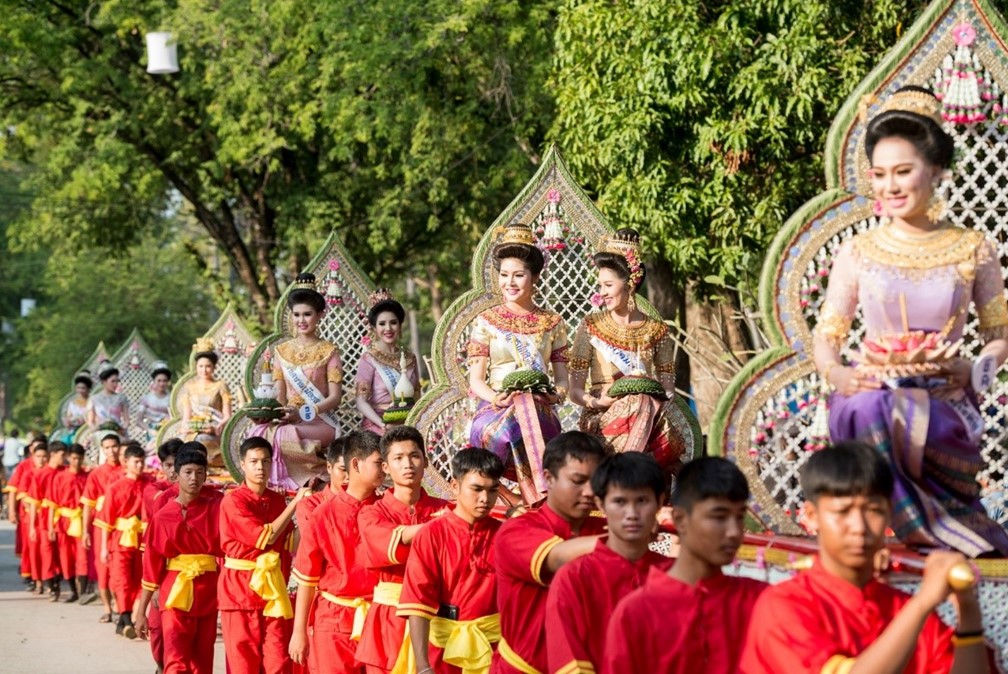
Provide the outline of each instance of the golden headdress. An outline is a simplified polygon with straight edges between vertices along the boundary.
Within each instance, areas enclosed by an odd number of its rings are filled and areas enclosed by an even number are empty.
[[[944,122],[942,114],[942,103],[933,95],[924,91],[906,90],[896,92],[882,103],[873,119],[881,114],[892,111],[908,112],[929,119],[941,128]],[[867,121],[867,112],[869,107],[878,101],[873,95],[864,96],[859,107],[859,115],[862,121]]]
[[[205,337],[201,337],[197,339],[192,347],[192,352],[197,353],[202,353],[213,352],[215,348],[213,340]]]
[[[496,245],[508,245],[519,244],[531,246],[535,246],[535,236],[531,227],[526,224],[514,223],[503,227]]]
[[[603,238],[598,247],[599,252],[616,254],[626,258],[628,253],[639,259],[640,248],[639,243],[636,237],[615,234]]]
[[[295,281],[291,285],[292,290],[308,290],[317,292],[316,279],[314,275],[309,273],[303,273],[298,275]]]
[[[368,296],[368,306],[372,309],[382,302],[392,302],[396,301],[390,290],[387,288],[378,288]]]

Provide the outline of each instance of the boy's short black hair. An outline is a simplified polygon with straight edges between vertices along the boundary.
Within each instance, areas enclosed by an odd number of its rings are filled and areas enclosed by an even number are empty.
[[[204,455],[205,457],[208,456],[208,451],[205,445],[201,442],[193,440],[181,444],[178,450],[179,454],[183,451],[196,451]]]
[[[425,444],[424,439],[420,431],[411,426],[401,425],[396,425],[387,429],[380,440],[380,450],[383,461],[387,461],[389,450],[392,444],[399,442],[413,442],[426,455]]]
[[[117,444],[117,445],[121,443],[121,439],[119,435],[113,431],[109,431],[104,433],[101,437],[99,441],[99,445],[106,440],[112,438]]]
[[[79,455],[83,456],[86,455],[86,450],[81,444],[77,443],[73,443],[67,448],[67,453],[73,455]]]
[[[380,437],[375,433],[368,430],[356,430],[345,436],[344,453],[344,462],[349,471],[352,458],[362,459],[366,459],[376,452],[380,452]]]
[[[672,498],[673,505],[690,513],[695,504],[708,498],[722,498],[735,503],[744,503],[749,499],[750,491],[745,476],[735,464],[721,457],[700,457],[686,463],[680,470],[677,476]]]
[[[547,443],[543,456],[543,468],[555,477],[570,458],[583,461],[589,458],[595,458],[600,461],[607,455],[606,447],[598,437],[579,431],[569,431],[560,434]]]
[[[159,461],[163,463],[170,457],[176,456],[184,443],[180,438],[171,438],[162,443],[158,448],[157,453]]]
[[[44,451],[48,453],[49,449],[48,444],[45,440],[39,440],[34,441],[31,451],[33,455],[36,451]]]
[[[184,465],[194,464],[206,468],[208,465],[207,455],[199,450],[190,448],[182,448],[175,456],[175,468],[178,473]]]
[[[335,439],[327,446],[326,455],[326,460],[328,464],[335,464],[340,459],[344,457],[345,445],[345,439],[341,437]]]
[[[244,460],[249,451],[255,449],[261,449],[266,451],[268,456],[272,459],[273,455],[273,448],[271,443],[263,437],[257,436],[251,436],[242,441],[239,447],[239,454],[240,460]]]
[[[499,481],[504,473],[504,466],[500,458],[493,453],[483,448],[475,447],[468,447],[457,451],[451,460],[452,477],[457,481],[461,482],[465,475],[473,472],[477,472],[488,478]]]
[[[48,449],[50,453],[62,452],[66,452],[67,448],[67,445],[61,441],[53,441],[49,444]]]
[[[146,453],[142,446],[137,443],[130,442],[126,446],[123,455],[125,459],[134,458],[146,459]]]
[[[812,454],[801,471],[800,482],[805,498],[814,504],[822,496],[840,497],[857,496],[891,498],[894,486],[893,473],[885,458],[871,446],[859,441],[846,441],[825,448]]]
[[[603,501],[610,487],[618,487],[626,489],[639,489],[650,488],[661,503],[668,494],[668,480],[665,473],[652,455],[632,451],[613,454],[603,459],[591,477],[591,485],[595,496]]]

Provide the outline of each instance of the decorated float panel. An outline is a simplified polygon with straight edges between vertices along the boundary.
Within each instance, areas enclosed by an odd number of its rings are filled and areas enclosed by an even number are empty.
[[[470,272],[473,288],[452,303],[436,327],[432,345],[432,379],[437,383],[413,408],[406,423],[416,426],[426,438],[432,467],[425,476],[427,490],[440,497],[449,497],[450,461],[455,451],[468,445],[467,427],[476,410],[476,398],[468,393],[467,345],[472,322],[480,313],[502,301],[491,256],[501,228],[513,223],[530,224],[536,234],[537,244],[546,253],[547,263],[537,288],[536,305],[563,316],[571,339],[582,320],[594,307],[590,299],[596,291],[596,272],[591,260],[597,243],[613,232],[611,226],[573,179],[558,150],[552,146],[546,153],[535,175],[485,233],[474,254]],[[682,398],[677,397],[670,421],[686,435],[686,458],[699,454],[703,440],[696,419]],[[576,430],[580,408],[568,400],[558,411],[564,430]],[[641,298],[637,305],[651,316],[659,317],[653,307]]]
[[[79,374],[88,373],[94,384],[98,383],[97,373],[99,364],[109,358],[107,349],[103,341],[100,341],[94,351],[74,373],[71,383],[71,391],[59,402],[57,415],[53,431],[50,435],[50,440],[64,440],[71,439],[69,434],[72,432],[72,428],[65,426],[65,420],[68,406],[77,396],[73,381]]]
[[[906,84],[931,88],[942,100],[945,129],[955,138],[956,165],[939,190],[948,202],[948,218],[956,225],[981,231],[997,243],[1003,275],[1008,273],[1008,236],[1004,215],[1008,205],[1008,52],[1008,25],[989,3],[982,0],[948,0],[932,3],[882,62],[851,94],[832,125],[826,150],[827,190],[807,203],[786,222],[768,252],[760,283],[759,302],[773,345],[746,365],[720,399],[709,439],[711,452],[729,457],[745,472],[753,492],[753,510],[772,533],[802,537],[801,512],[803,501],[798,474],[810,454],[824,442],[825,389],[812,361],[812,332],[823,303],[833,257],[846,240],[879,224],[869,195],[863,121],[877,112],[879,103]],[[988,513],[1001,524],[1008,523],[1005,507],[1006,469],[1008,465],[1008,379],[1002,369],[992,388],[980,395],[980,410],[986,426],[980,445],[986,465],[979,476]],[[986,578],[980,588],[988,631],[1002,650],[1008,643],[1008,572],[1003,563],[984,562]],[[967,322],[961,354],[973,358],[981,347],[975,314]],[[864,334],[857,315],[841,354],[848,361]]]

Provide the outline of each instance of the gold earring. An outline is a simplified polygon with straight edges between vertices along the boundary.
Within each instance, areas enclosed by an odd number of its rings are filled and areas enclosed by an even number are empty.
[[[929,201],[929,206],[926,212],[927,217],[932,224],[938,224],[947,216],[947,201],[936,193],[933,193]]]
[[[627,308],[629,313],[636,311],[637,307],[635,297],[635,293],[631,291],[627,304]]]

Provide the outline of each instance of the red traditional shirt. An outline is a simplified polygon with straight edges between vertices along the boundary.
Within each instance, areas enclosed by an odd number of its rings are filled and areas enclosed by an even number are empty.
[[[363,563],[378,574],[378,582],[402,585],[411,546],[401,543],[402,531],[407,526],[426,523],[447,506],[447,501],[423,493],[417,503],[411,507],[396,499],[392,490],[388,490],[379,501],[361,509],[358,520],[360,530],[367,533],[362,538]],[[375,601],[367,615],[356,657],[359,662],[390,671],[395,663],[404,639],[406,620],[396,616],[396,606],[381,605]]]
[[[19,493],[23,490],[22,481],[27,473],[32,470],[31,460],[27,459],[19,462],[13,469],[6,485],[3,489],[4,493],[14,493],[17,499]]]
[[[125,470],[121,464],[105,463],[95,468],[90,470],[84,492],[81,497],[81,503],[90,507],[97,511],[101,511],[105,493],[111,483],[125,475]]]
[[[39,510],[35,524],[39,530],[47,531],[53,503],[51,496],[53,482],[56,476],[64,470],[64,466],[54,467],[46,465],[33,473],[32,480],[27,493]]]
[[[80,508],[80,499],[83,493],[88,479],[89,473],[82,468],[79,472],[75,473],[67,469],[57,474],[53,482],[51,498],[57,508],[65,508],[76,509]],[[65,533],[70,520],[65,517],[59,517],[57,524],[57,530]]]
[[[293,526],[290,522],[272,544],[267,542],[273,533],[270,524],[281,515],[286,507],[286,498],[278,492],[267,488],[260,497],[243,482],[239,487],[225,494],[221,501],[219,525],[222,552],[225,557],[253,561],[264,552],[275,551],[280,555],[281,568],[284,578],[288,578],[291,570],[291,549],[293,541]],[[218,605],[220,610],[240,610],[262,612],[267,602],[249,587],[252,572],[224,567],[220,572],[218,586]],[[166,490],[161,498],[170,492]]]
[[[740,666],[741,673],[755,674],[787,672],[791,674],[819,674],[829,662],[838,665],[843,659],[856,657],[874,642],[911,598],[907,594],[872,579],[863,589],[824,571],[818,558],[811,569],[787,581],[766,590],[755,605]],[[952,631],[933,613],[927,619],[918,638],[915,650],[904,670],[905,674],[948,673],[953,663]]]
[[[117,530],[117,523],[121,520],[127,520],[134,517],[141,519],[143,508],[143,492],[151,482],[151,478],[144,473],[135,479],[130,477],[121,477],[108,486],[105,493],[103,506],[95,518],[96,525],[110,532],[108,538],[108,549],[110,553],[117,552],[130,552],[139,551],[139,545],[135,547],[122,545],[123,533]]]
[[[183,554],[193,554],[222,556],[219,531],[221,499],[200,496],[185,507],[173,499],[157,510],[148,527],[143,563],[143,588],[152,591],[159,591],[159,606],[166,607],[171,589],[179,572],[167,569],[168,561]],[[193,602],[188,614],[195,617],[217,612],[217,583],[222,560],[218,559],[218,572],[203,572],[193,579]]]
[[[301,585],[314,586],[322,593],[346,599],[364,598],[370,601],[377,581],[377,574],[365,565],[362,554],[358,516],[362,508],[377,501],[373,496],[363,501],[358,500],[345,491],[340,491],[315,510],[302,534],[294,566],[293,575]],[[351,633],[354,609],[347,608],[341,614],[337,630]]]
[[[546,599],[551,575],[545,565],[548,554],[556,545],[575,536],[568,522],[545,504],[538,509],[505,522],[502,526],[495,542],[498,605],[500,610],[502,639],[491,670],[496,674],[515,674],[523,671],[508,661],[517,657],[532,669],[543,672],[547,669],[546,635],[544,628]],[[603,533],[605,521],[597,518],[587,518],[578,535],[590,535]]]
[[[326,487],[305,497],[297,504],[295,513],[298,525],[302,530],[307,527],[307,523],[314,512],[319,506],[328,501],[336,494],[328,485]]]
[[[736,674],[753,606],[759,596],[768,586],[761,581],[718,575],[691,586],[671,577],[662,569],[652,568],[643,585],[620,601],[612,615],[607,629],[601,671],[613,674],[635,671],[645,671],[666,674],[691,674],[702,671],[706,674]]]
[[[441,607],[455,607],[459,621],[472,620],[497,613],[497,596],[494,539],[503,524],[489,517],[478,520],[471,525],[451,511],[433,520],[419,531],[412,544],[412,550],[407,563],[403,589],[397,614],[401,617],[418,616],[431,619],[437,616]],[[456,672],[461,671],[442,662],[442,648],[429,645],[430,664],[439,672]]]
[[[155,509],[155,500],[158,495],[169,487],[172,483],[163,479],[159,479],[149,483],[145,489],[143,495],[143,512],[145,521],[149,521],[156,510]]]
[[[610,549],[604,539],[600,539],[594,551],[561,567],[550,585],[546,606],[546,624],[550,626],[547,648],[549,672],[592,672],[601,671],[607,625],[618,602],[629,593],[641,586],[652,568],[665,572],[673,563],[672,559],[650,551],[636,561],[631,561]]]

